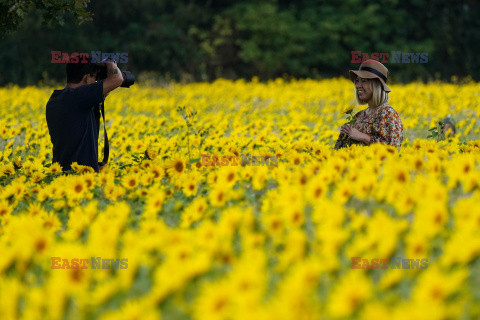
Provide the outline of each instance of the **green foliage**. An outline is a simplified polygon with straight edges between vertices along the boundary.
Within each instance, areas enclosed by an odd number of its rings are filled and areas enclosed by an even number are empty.
[[[428,131],[431,133],[426,137],[429,138],[434,138],[437,142],[443,140],[445,140],[445,135],[443,131],[444,122],[442,120],[438,120],[436,126],[431,128]]]
[[[354,109],[352,106],[352,108],[348,110],[345,113],[347,122],[343,125],[346,125],[353,126],[353,125],[356,121],[356,114],[354,114]],[[346,141],[349,137],[347,135],[343,135],[342,140]]]
[[[283,73],[297,73],[299,74],[308,72],[308,68],[303,61],[305,56],[308,55],[306,45],[312,30],[311,25],[297,20],[293,11],[281,10],[274,2],[270,2],[259,3],[254,6],[249,3],[242,3],[235,6],[226,12],[226,16],[230,19],[235,28],[237,41],[240,48],[238,55],[242,62],[249,64],[261,74],[267,77],[277,76]]]
[[[28,12],[32,5],[41,10],[43,14],[44,24],[53,23],[63,25],[65,22],[65,15],[67,11],[71,12],[80,24],[86,21],[91,21],[91,13],[85,10],[90,0],[29,0],[3,0],[0,4],[0,35],[4,35],[15,30],[23,20],[26,12]]]
[[[216,0],[210,1],[174,0],[96,0],[85,9],[90,0],[5,0],[0,4],[1,20],[0,33],[8,33],[0,41],[0,47],[10,50],[0,50],[0,86],[11,82],[23,85],[65,80],[64,65],[51,63],[51,50],[58,50],[69,53],[98,51],[107,52],[128,52],[129,64],[119,66],[138,75],[142,72],[153,72],[166,79],[207,81],[220,77],[233,79],[257,76],[262,80],[287,75],[297,77],[325,77],[347,75],[347,69],[356,69],[360,65],[351,63],[351,50],[367,53],[400,51],[406,53],[428,52],[428,63],[390,63],[386,64],[390,72],[389,82],[408,82],[412,80],[451,80],[453,75],[460,79],[470,76],[475,80],[480,80],[480,60],[476,57],[480,47],[480,20],[475,16],[480,10],[480,2],[456,2],[447,0],[419,1],[380,0],[372,3],[356,0],[314,0],[304,1],[247,0],[235,1]]]
[[[189,108],[187,110],[185,106],[180,107],[179,105],[176,110],[178,114],[182,117],[185,122],[187,129],[187,135],[186,133],[188,153],[189,165],[200,161],[200,158],[192,158],[190,150],[190,135],[191,133],[198,136],[200,138],[200,142],[198,148],[200,151],[204,140],[208,133],[208,130],[202,129],[196,129],[195,127],[198,122],[197,114],[198,114],[196,110]]]

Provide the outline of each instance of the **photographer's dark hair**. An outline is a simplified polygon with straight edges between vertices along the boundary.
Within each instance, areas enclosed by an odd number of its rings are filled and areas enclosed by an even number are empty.
[[[79,83],[82,79],[84,75],[89,74],[95,74],[97,70],[97,65],[91,62],[91,56],[86,57],[87,63],[81,63],[82,59],[78,59],[78,63],[67,63],[66,66],[67,79],[67,83]]]

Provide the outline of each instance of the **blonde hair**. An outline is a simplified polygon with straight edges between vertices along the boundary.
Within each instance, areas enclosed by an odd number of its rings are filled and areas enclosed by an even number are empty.
[[[369,85],[372,92],[372,98],[374,107],[377,107],[383,104],[388,101],[388,92],[384,91],[381,83],[380,80],[376,79],[368,79]],[[361,100],[359,98],[355,87],[354,89],[354,96],[356,100],[359,105],[367,104],[367,101]]]

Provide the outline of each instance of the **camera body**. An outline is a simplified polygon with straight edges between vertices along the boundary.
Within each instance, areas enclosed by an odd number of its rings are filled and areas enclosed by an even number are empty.
[[[133,85],[135,81],[135,77],[131,72],[127,71],[121,71],[124,80],[122,84],[121,83],[121,87],[125,87],[128,88],[132,85]],[[97,64],[97,74],[96,79],[97,81],[106,79],[107,77],[107,66],[103,65]]]

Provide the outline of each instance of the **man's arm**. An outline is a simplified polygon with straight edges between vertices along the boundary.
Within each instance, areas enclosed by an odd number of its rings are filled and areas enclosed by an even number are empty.
[[[124,79],[120,70],[116,64],[116,62],[106,62],[107,70],[107,76],[105,80],[103,80],[103,94],[105,95],[111,91],[117,88],[122,84]]]

